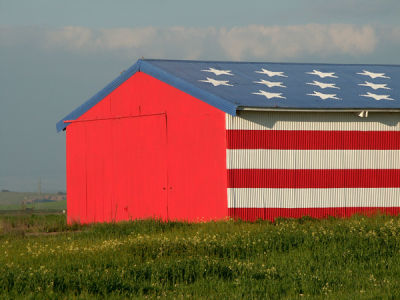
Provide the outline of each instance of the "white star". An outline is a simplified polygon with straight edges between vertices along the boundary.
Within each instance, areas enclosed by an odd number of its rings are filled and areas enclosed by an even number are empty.
[[[206,80],[200,80],[198,81],[209,83],[213,85],[214,87],[217,86],[221,85],[228,86],[233,86],[233,85],[228,83],[229,81],[220,80],[216,80],[208,77],[207,78]]]
[[[320,77],[321,78],[329,77],[334,78],[338,78],[338,76],[333,75],[336,73],[332,72],[322,72],[317,70],[313,70],[313,72],[306,72],[307,74],[316,75]]]
[[[388,84],[375,84],[367,81],[366,80],[364,84],[357,84],[361,86],[366,86],[371,88],[375,90],[380,89],[392,89],[385,86]]]
[[[383,78],[390,79],[390,77],[386,76],[385,77],[385,73],[375,73],[364,70],[363,71],[362,73],[357,73],[357,74],[365,76],[368,76],[373,79],[378,78]]]
[[[265,85],[269,87],[269,88],[276,87],[280,87],[285,88],[287,87],[283,85],[283,82],[273,82],[262,79],[259,80],[261,81],[254,81],[254,83],[264,84]]]
[[[266,69],[262,68],[261,71],[254,71],[257,73],[268,75],[270,77],[278,76],[281,77],[289,77],[285,75],[284,76],[284,72],[278,72],[270,71]]]
[[[313,83],[305,83],[309,85],[314,85],[319,87],[323,89],[328,88],[333,88],[340,89],[339,87],[335,86],[335,83],[324,83],[317,81],[314,80]]]
[[[267,92],[263,90],[259,90],[259,92],[253,92],[252,94],[265,96],[267,99],[276,98],[280,98],[285,99],[287,98],[282,96],[281,97],[282,93],[273,93]]]
[[[319,92],[313,91],[313,94],[307,94],[307,95],[319,97],[323,100],[330,99],[341,100],[341,98],[336,97],[336,94],[326,94]]]
[[[368,92],[366,93],[368,94],[362,94],[359,96],[374,98],[372,99],[379,100],[395,100],[391,98],[390,99],[390,95],[380,95]]]
[[[204,72],[209,72],[213,73],[217,76],[222,75],[227,75],[234,76],[234,75],[230,73],[233,71],[229,70],[219,70],[211,67],[207,70],[200,70]]]

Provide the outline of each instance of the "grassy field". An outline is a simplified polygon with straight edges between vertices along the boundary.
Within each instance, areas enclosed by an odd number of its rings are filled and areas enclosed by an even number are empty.
[[[0,299],[104,299],[161,298],[224,299],[400,299],[400,217],[377,216],[372,218],[356,217],[345,219],[312,220],[307,218],[299,220],[279,220],[272,224],[268,222],[251,223],[232,221],[193,224],[170,222],[144,221],[86,226],[66,226],[64,215],[2,216],[0,220]]]

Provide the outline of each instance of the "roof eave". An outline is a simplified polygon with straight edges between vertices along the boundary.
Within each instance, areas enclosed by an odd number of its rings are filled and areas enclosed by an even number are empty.
[[[85,113],[102,100],[114,90],[118,87],[135,73],[140,70],[140,65],[142,61],[138,60],[137,62],[125,71],[121,73],[118,77],[111,82],[105,87],[67,115],[62,119],[56,123],[56,128],[57,132],[64,130],[69,125],[63,121],[70,120],[74,120],[78,118]]]
[[[59,121],[57,122],[56,126],[57,132],[65,130],[69,123],[64,121],[71,120],[75,120],[93,107],[129,78],[137,72],[143,72],[186,93],[207,103],[225,112],[234,116],[236,115],[237,105],[232,103],[227,100],[203,90],[180,78],[172,75],[144,60],[139,59],[136,63],[124,72],[104,88]]]
[[[237,112],[244,111],[258,111],[291,112],[358,112],[362,111],[375,112],[400,112],[400,109],[366,108],[356,108],[328,109],[324,108],[320,109],[316,108],[289,108],[267,107],[250,107],[238,106],[237,108]]]

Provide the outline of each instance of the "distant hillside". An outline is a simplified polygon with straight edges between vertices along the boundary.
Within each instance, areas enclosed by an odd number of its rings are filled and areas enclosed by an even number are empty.
[[[66,194],[41,193],[43,194],[36,193],[26,192],[6,192],[2,191],[0,194],[0,210],[10,210],[33,209],[61,209],[59,210],[66,209]]]

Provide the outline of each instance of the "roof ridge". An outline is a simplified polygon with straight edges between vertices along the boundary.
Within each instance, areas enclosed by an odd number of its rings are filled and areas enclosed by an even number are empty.
[[[302,62],[279,62],[257,61],[234,61],[212,60],[190,60],[168,59],[143,58],[139,60],[146,61],[150,61],[171,62],[194,63],[211,63],[242,64],[266,64],[289,65],[316,65],[339,66],[382,66],[389,67],[391,66],[399,68],[400,64],[374,64],[368,63],[370,64],[356,63],[336,63]]]

